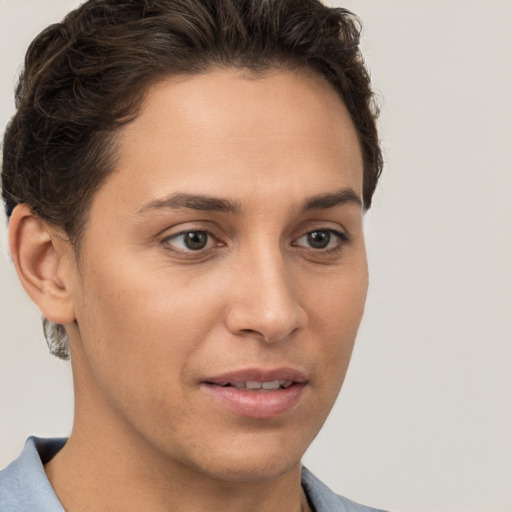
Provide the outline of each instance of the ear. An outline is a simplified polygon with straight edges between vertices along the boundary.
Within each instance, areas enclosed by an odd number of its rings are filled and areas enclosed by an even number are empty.
[[[73,248],[69,242],[58,236],[58,231],[32,213],[29,207],[24,204],[20,204],[14,209],[9,222],[9,238],[10,252],[19,278],[25,290],[47,319],[58,324],[67,324],[75,321],[75,316],[71,293],[73,278],[76,267]]]

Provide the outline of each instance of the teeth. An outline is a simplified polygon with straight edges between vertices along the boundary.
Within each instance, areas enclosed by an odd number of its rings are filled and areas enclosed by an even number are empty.
[[[245,388],[249,390],[272,390],[285,389],[291,386],[292,381],[284,380],[274,380],[276,381],[261,382],[257,381],[235,382],[224,383],[219,384],[225,387],[230,386],[238,388]]]
[[[270,382],[266,382],[262,383],[262,388],[270,390],[271,389],[278,389],[280,388],[280,384],[279,380],[277,380]]]

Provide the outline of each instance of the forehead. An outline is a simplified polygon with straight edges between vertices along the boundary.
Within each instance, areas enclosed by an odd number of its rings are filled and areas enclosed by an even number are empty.
[[[134,209],[140,206],[139,201],[155,199],[178,188],[180,192],[213,193],[217,196],[236,194],[254,196],[258,190],[268,188],[287,190],[304,187],[306,181],[311,186],[311,195],[350,185],[360,195],[362,187],[362,158],[358,139],[346,107],[332,87],[324,80],[310,73],[291,71],[277,71],[256,75],[246,75],[234,70],[220,70],[197,76],[169,79],[153,85],[148,91],[138,117],[121,131],[118,138],[116,171],[109,181],[111,190],[119,200],[129,199]],[[99,194],[108,192],[108,183]]]

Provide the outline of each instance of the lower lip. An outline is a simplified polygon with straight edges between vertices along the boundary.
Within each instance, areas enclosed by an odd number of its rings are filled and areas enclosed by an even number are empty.
[[[261,419],[266,418],[274,418],[283,414],[292,409],[299,403],[305,384],[301,383],[295,383],[285,389],[258,391],[251,391],[244,389],[233,387],[225,387],[205,383],[203,385],[211,395],[212,395],[226,407],[237,414],[242,416]]]

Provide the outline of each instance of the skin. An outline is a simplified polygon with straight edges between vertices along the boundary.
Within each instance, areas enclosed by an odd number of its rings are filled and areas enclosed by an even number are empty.
[[[216,70],[203,75],[162,81],[151,88],[139,116],[120,131],[116,169],[93,198],[79,259],[57,230],[34,217],[23,204],[16,209],[11,220],[11,252],[25,288],[50,320],[67,325],[75,389],[75,422],[68,444],[44,469],[66,510],[111,511],[301,510],[300,460],[330,412],[343,381],[364,307],[368,280],[360,199],[362,192],[362,159],[357,137],[345,106],[327,83],[303,71],[273,71],[255,77],[232,70]],[[247,367],[269,368],[289,367],[303,373],[307,380],[297,405],[274,418],[248,418],[232,412],[206,392],[202,383],[209,376]],[[163,205],[175,193],[221,198],[236,205],[236,211],[218,211]],[[205,248],[194,252],[185,246],[182,232],[209,232]],[[340,191],[351,199],[303,210],[306,201]],[[326,248],[312,247],[307,234],[316,230],[331,238]]]

